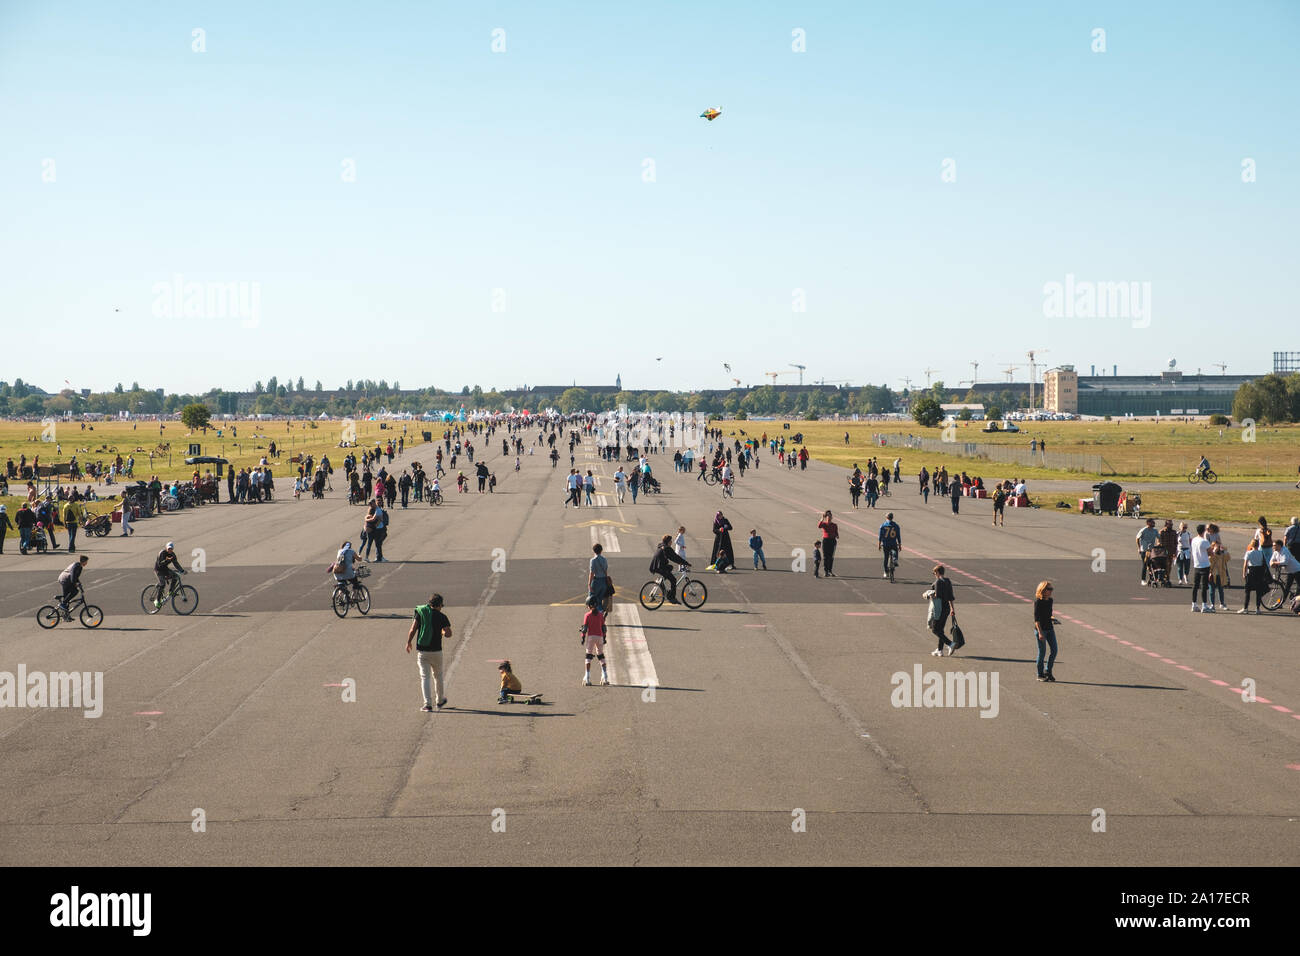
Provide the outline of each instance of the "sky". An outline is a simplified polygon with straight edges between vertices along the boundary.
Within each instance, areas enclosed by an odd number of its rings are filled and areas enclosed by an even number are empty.
[[[1026,380],[1028,360],[1154,374],[1174,359],[1186,371],[1270,372],[1272,351],[1300,349],[1296,317],[1300,162],[1300,4],[1116,3],[572,3],[137,2],[127,5],[0,0],[0,328],[6,338],[0,380],[101,390],[129,381],[180,392],[247,388],[274,375],[333,387],[362,378],[449,389],[622,381],[626,388],[686,389],[799,380],[872,384],[993,381]],[[1107,316],[1089,313],[1088,289],[1133,282],[1134,298]],[[1078,302],[1053,310],[1047,288],[1068,279]]]

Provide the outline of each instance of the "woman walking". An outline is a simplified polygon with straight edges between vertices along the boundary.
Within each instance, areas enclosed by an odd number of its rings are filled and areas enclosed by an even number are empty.
[[[1058,650],[1054,627],[1059,621],[1053,617],[1053,587],[1050,581],[1045,580],[1040,583],[1035,593],[1036,597],[1034,605],[1034,626],[1038,649],[1036,662],[1037,680],[1044,682],[1056,682],[1052,670]]]

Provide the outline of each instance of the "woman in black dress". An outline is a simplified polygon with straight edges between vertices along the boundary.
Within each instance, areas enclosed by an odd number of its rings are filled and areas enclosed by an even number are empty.
[[[729,532],[733,527],[720,510],[715,516],[713,530],[715,537],[713,549],[711,556],[711,564],[717,573],[725,573],[727,569],[735,565],[733,548]]]

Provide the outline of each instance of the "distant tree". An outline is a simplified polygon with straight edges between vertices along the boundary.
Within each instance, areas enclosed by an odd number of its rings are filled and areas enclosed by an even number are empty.
[[[114,392],[116,394],[123,394],[125,390],[121,382],[120,382],[115,385]]]
[[[130,390],[133,392],[136,392],[141,390],[138,382],[133,382]]]
[[[972,417],[972,412],[970,408],[962,408],[957,415],[958,420],[965,421],[970,421]]]
[[[349,379],[346,384],[346,392],[351,393],[354,389],[354,384],[353,380]]]
[[[580,410],[591,408],[591,399],[589,393],[584,389],[573,387],[564,391],[560,396],[556,405],[563,414],[571,414]]]
[[[181,421],[191,431],[201,430],[209,425],[211,418],[211,413],[207,406],[201,403],[194,403],[185,406],[181,412]]]
[[[300,392],[304,391],[304,380],[302,376],[299,376],[297,380],[296,387],[295,391]]]
[[[315,389],[314,387],[315,392],[319,393],[323,391],[322,383],[320,380],[316,380],[315,385]]]
[[[1003,417],[1001,408],[997,405],[990,405],[986,407],[986,419],[991,420],[1001,419]]]
[[[258,395],[262,394],[263,390],[263,384],[260,380],[255,383],[253,390],[254,395]]]
[[[271,394],[276,394],[278,391],[278,377],[273,376],[266,382],[266,391]]]
[[[913,402],[911,409],[912,416],[917,423],[923,427],[936,427],[942,420],[942,410],[938,401],[931,395],[926,395]]]

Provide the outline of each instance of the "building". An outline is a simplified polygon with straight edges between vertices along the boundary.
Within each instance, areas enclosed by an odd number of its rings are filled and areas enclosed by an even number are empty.
[[[1171,369],[1154,376],[1084,376],[1078,378],[1078,414],[1097,416],[1125,416],[1231,414],[1232,404],[1239,386],[1262,376],[1256,375],[1189,375]]]
[[[1294,351],[1274,351],[1273,356],[1273,372],[1279,374],[1286,375],[1296,372],[1300,372],[1300,352]]]
[[[1055,413],[1068,413],[1077,414],[1079,410],[1079,376],[1072,365],[1063,365],[1045,372],[1043,386],[1043,408],[1047,411]]]

